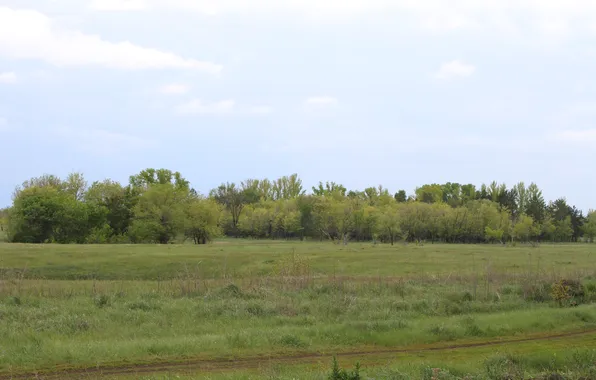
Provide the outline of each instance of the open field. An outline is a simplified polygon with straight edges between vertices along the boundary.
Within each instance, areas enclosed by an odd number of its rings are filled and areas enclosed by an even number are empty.
[[[13,378],[41,371],[48,378],[205,378],[214,379],[291,378],[325,379],[330,370],[332,356],[336,354],[341,365],[350,368],[359,360],[363,375],[373,378],[402,379],[433,378],[431,367],[446,370],[436,379],[464,378],[465,374],[476,374],[478,379],[502,379],[501,375],[529,376],[537,373],[563,371],[570,380],[596,373],[596,309],[590,304],[596,300],[596,265],[593,245],[554,245],[505,247],[484,245],[394,245],[350,244],[346,247],[323,243],[225,241],[206,246],[154,246],[0,245],[0,378]],[[562,278],[581,282],[583,294],[572,296],[578,306],[566,307],[553,300],[553,286]]]
[[[562,245],[544,244],[536,248],[521,244],[515,247],[496,245],[461,245],[427,244],[420,246],[414,244],[376,245],[369,243],[355,243],[344,246],[326,243],[272,241],[228,240],[205,246],[181,245],[42,245],[8,244],[0,245],[0,267],[23,271],[26,278],[62,279],[133,280],[153,280],[178,278],[181,274],[190,271],[205,279],[260,277],[276,274],[276,264],[294,253],[309,261],[311,276],[337,275],[355,277],[397,276],[416,277],[424,275],[477,274],[488,270],[500,273],[549,272],[563,272],[568,273],[596,269],[596,246],[588,244],[568,244]]]

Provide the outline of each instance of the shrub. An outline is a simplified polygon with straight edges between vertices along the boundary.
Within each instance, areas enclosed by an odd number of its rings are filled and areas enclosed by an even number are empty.
[[[583,302],[585,294],[585,290],[583,285],[578,281],[562,279],[553,284],[551,287],[551,295],[552,299],[556,301],[561,307],[566,306],[575,306]]]
[[[328,377],[329,380],[361,380],[360,371],[360,365],[357,361],[354,371],[348,372],[344,369],[340,369],[339,365],[335,356],[333,358],[333,366],[331,374]]]
[[[524,371],[522,363],[517,358],[510,356],[497,356],[487,360],[485,363],[485,369],[488,378],[492,380],[511,380],[524,379]]]

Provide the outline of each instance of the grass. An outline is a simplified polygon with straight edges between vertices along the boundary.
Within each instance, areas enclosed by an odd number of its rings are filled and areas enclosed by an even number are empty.
[[[0,375],[56,368],[91,367],[146,363],[250,359],[260,363],[258,368],[229,368],[225,373],[198,371],[204,378],[305,378],[322,379],[329,368],[331,355],[339,354],[342,365],[351,365],[360,359],[365,375],[382,378],[400,378],[389,374],[401,373],[408,378],[420,378],[428,366],[487,377],[486,360],[499,358],[492,347],[416,352],[429,347],[478,343],[596,329],[596,310],[590,305],[596,298],[592,245],[544,245],[540,247],[464,246],[460,245],[390,246],[355,244],[341,247],[327,243],[307,243],[227,241],[204,247],[184,246],[116,246],[0,245]],[[596,331],[590,335],[508,344],[504,355],[518,355],[528,373],[542,372],[535,357],[558,354],[557,369],[569,371],[567,344],[596,349]],[[563,277],[582,281],[585,291],[577,307],[561,307],[551,299],[550,286]],[[144,374],[147,378],[175,378],[186,373],[181,367],[172,373]],[[308,355],[307,363],[274,360],[289,355]],[[271,366],[262,358],[273,358]],[[388,353],[403,349],[417,351]]]
[[[372,277],[403,276],[415,277],[431,274],[475,274],[489,269],[495,272],[519,273],[541,271],[585,271],[596,267],[596,257],[593,246],[588,244],[544,245],[535,248],[528,246],[507,247],[498,245],[457,245],[427,244],[423,246],[409,245],[374,245],[370,243],[354,243],[346,247],[326,243],[271,241],[222,241],[206,246],[180,245],[46,245],[0,244],[0,269],[24,271],[27,278],[63,279],[132,280],[162,280],[176,278],[181,274],[190,270],[207,279],[223,278],[260,277],[275,274],[277,264],[291,253],[295,253],[309,260],[312,276],[340,275],[345,276]]]

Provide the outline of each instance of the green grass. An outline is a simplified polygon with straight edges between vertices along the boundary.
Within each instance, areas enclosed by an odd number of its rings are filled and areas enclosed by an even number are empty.
[[[4,271],[11,270],[24,271],[26,278],[64,279],[133,280],[152,280],[177,278],[182,272],[191,271],[204,278],[255,277],[275,275],[276,265],[293,252],[309,260],[313,275],[333,275],[366,277],[377,276],[406,276],[417,277],[421,275],[437,274],[448,275],[473,274],[490,270],[496,272],[519,273],[542,271],[583,271],[596,269],[595,246],[587,244],[554,245],[546,244],[535,248],[528,246],[506,247],[498,245],[452,245],[428,244],[421,246],[400,244],[395,246],[354,243],[345,247],[328,243],[230,240],[204,246],[182,245],[44,245],[0,244],[0,266]]]
[[[346,247],[323,243],[307,243],[227,241],[201,247],[188,245],[154,246],[0,245],[0,374],[62,367],[88,367],[141,363],[230,358],[275,357],[300,354],[319,354],[324,363],[289,363],[222,373],[201,374],[206,378],[324,378],[333,354],[408,349],[495,341],[596,328],[594,265],[591,245],[544,245],[540,247],[465,246],[461,245],[387,246],[353,243]],[[345,366],[362,359],[368,377],[397,372],[417,379],[428,365],[434,365],[464,373],[485,373],[485,360],[495,355],[495,348],[479,347],[471,349],[416,353],[400,353],[342,357]],[[583,348],[596,348],[595,335],[506,345],[516,355],[523,355],[528,373],[541,372],[535,355],[568,354],[561,342],[580,342]],[[551,299],[550,284],[562,277],[582,280],[586,291],[578,307],[561,308]],[[148,378],[174,378],[165,372]],[[170,375],[185,374],[182,368]]]

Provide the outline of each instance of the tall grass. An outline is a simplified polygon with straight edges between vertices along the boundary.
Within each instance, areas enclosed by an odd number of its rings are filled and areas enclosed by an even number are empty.
[[[288,251],[276,252],[264,245],[258,245],[265,253],[250,247],[244,257],[213,247],[198,253],[196,260],[178,260],[176,253],[188,254],[187,248],[173,248],[162,272],[159,266],[150,272],[160,274],[152,280],[146,280],[148,264],[164,263],[163,252],[150,252],[140,271],[134,268],[140,254],[135,247],[113,247],[117,252],[104,251],[78,252],[72,247],[47,253],[47,247],[25,247],[19,259],[12,253],[0,259],[0,372],[49,368],[58,365],[96,365],[129,362],[147,362],[200,357],[206,359],[260,355],[275,356],[307,352],[336,353],[459,343],[490,341],[501,338],[596,328],[596,311],[589,304],[596,300],[596,282],[593,267],[583,254],[561,260],[587,260],[584,266],[551,265],[537,264],[535,249],[514,267],[505,266],[495,258],[496,252],[512,255],[507,248],[495,251],[486,257],[469,250],[456,257],[460,266],[474,269],[433,271],[423,265],[417,272],[408,273],[399,265],[415,261],[416,257],[405,259],[406,255],[420,255],[423,262],[440,257],[453,261],[445,252],[419,247],[404,252],[386,250],[379,254],[376,248],[328,251],[326,245],[288,245]],[[559,302],[557,284],[568,284],[578,280],[584,290],[575,307]],[[352,265],[379,268],[376,275],[347,275],[357,271]],[[402,275],[387,275],[380,270],[383,266],[397,268]],[[337,255],[333,266],[319,256]],[[567,248],[562,247],[558,257],[560,261]],[[97,269],[85,275],[84,267]],[[556,264],[556,260],[547,252],[548,260]],[[242,263],[252,267],[251,272],[242,267]],[[65,266],[68,257],[75,263]],[[513,253],[527,252],[516,248]]]

